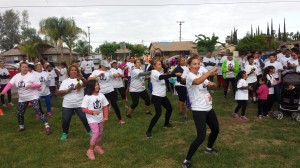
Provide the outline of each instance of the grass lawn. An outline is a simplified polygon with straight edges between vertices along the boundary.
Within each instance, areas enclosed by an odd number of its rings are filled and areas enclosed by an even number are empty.
[[[85,154],[88,148],[90,139],[78,117],[74,115],[71,122],[68,140],[64,142],[60,141],[61,131],[61,98],[52,98],[53,117],[48,120],[53,130],[53,134],[47,136],[44,131],[44,127],[39,120],[36,119],[32,107],[28,108],[25,114],[25,125],[26,131],[18,133],[16,130],[18,126],[16,115],[16,107],[7,107],[3,109],[5,115],[0,117],[0,167],[83,167],[118,168],[122,167],[147,168],[155,168],[160,167],[167,168],[180,167],[182,162],[186,155],[189,146],[196,136],[196,130],[190,113],[189,116],[189,121],[185,124],[178,114],[177,105],[177,97],[170,94],[168,94],[174,109],[171,119],[171,123],[176,127],[171,129],[163,129],[164,113],[156,125],[153,130],[153,138],[147,139],[145,133],[152,117],[144,114],[144,103],[141,99],[138,108],[134,111],[132,120],[125,117],[125,109],[121,102],[119,104],[126,124],[120,126],[117,122],[117,118],[113,111],[110,111],[109,121],[105,124],[102,145],[106,152],[103,156],[96,155],[96,161],[89,161]],[[267,167],[278,168],[286,167],[289,168],[300,167],[300,123],[291,120],[290,117],[286,117],[282,120],[277,120],[270,118],[260,120],[256,119],[256,108],[255,104],[250,103],[245,114],[251,120],[247,121],[241,121],[231,118],[231,114],[235,107],[236,103],[230,94],[229,98],[225,100],[223,98],[221,89],[217,89],[213,95],[213,106],[217,114],[220,124],[220,133],[214,147],[219,150],[220,156],[214,156],[203,153],[207,142],[207,138],[195,154],[192,160],[192,167],[224,167],[228,168],[237,167],[247,167],[263,168]]]

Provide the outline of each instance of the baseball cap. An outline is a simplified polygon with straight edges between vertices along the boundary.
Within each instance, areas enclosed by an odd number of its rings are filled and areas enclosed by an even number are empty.
[[[101,61],[101,66],[103,66],[109,68],[110,68],[110,64],[108,64],[108,62],[104,60]]]
[[[117,61],[116,60],[112,60],[110,64],[117,63]]]

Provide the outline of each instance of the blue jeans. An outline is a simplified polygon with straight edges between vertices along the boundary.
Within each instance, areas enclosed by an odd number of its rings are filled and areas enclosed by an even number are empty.
[[[39,102],[40,101],[42,100],[40,99],[44,99],[45,101],[46,106],[47,110],[47,112],[51,112],[51,95],[50,94],[45,96],[40,96]],[[40,106],[41,110],[42,110],[42,109]],[[41,106],[41,101],[40,104]]]
[[[87,119],[85,113],[83,112],[82,111],[81,107],[72,108],[68,108],[62,107],[62,125],[63,133],[69,134],[68,133],[71,120],[72,117],[74,112],[76,113],[82,122],[87,132],[91,132],[89,131],[91,130],[87,121]]]

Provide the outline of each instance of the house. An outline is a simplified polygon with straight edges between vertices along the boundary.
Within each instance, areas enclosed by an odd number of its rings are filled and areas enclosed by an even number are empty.
[[[191,41],[183,41],[179,42],[152,42],[149,47],[150,56],[152,57],[154,56],[156,52],[160,52],[162,56],[166,57],[170,57],[176,55],[185,55],[196,54],[197,52],[197,47],[195,43]]]
[[[43,43],[39,45],[40,53],[35,57],[38,57],[40,59],[43,57],[47,57],[49,62],[53,62],[57,64],[62,62],[64,61],[68,64],[70,64],[72,59],[78,59],[79,55],[77,52],[71,51],[71,55],[69,49],[63,48],[62,50],[59,48],[53,46],[46,43]],[[22,59],[23,56],[26,56],[26,54],[17,46],[12,49],[6,52],[2,53],[4,61],[6,62],[15,63]],[[61,54],[62,52],[62,56]]]
[[[112,57],[112,60],[116,60],[117,57],[120,57],[121,60],[125,60],[125,58],[132,55],[132,51],[127,48],[123,49],[125,50],[121,49],[117,49]]]

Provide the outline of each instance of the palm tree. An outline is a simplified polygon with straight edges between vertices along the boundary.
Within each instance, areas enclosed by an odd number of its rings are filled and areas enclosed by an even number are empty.
[[[75,47],[74,51],[78,52],[82,57],[85,55],[87,55],[89,52],[91,47],[87,41],[78,40],[76,44],[75,43]]]
[[[73,48],[75,44],[75,40],[77,40],[81,34],[87,36],[86,32],[81,29],[82,28],[77,27],[75,22],[72,18],[70,21],[69,19],[69,25],[68,23],[67,28],[65,36],[63,36],[63,42],[65,42],[65,43],[69,49],[70,55],[72,58],[72,48]]]
[[[39,47],[42,41],[40,38],[35,38],[28,40],[25,42],[19,45],[19,47],[23,52],[24,53],[25,53],[28,59],[31,60],[39,54]]]

